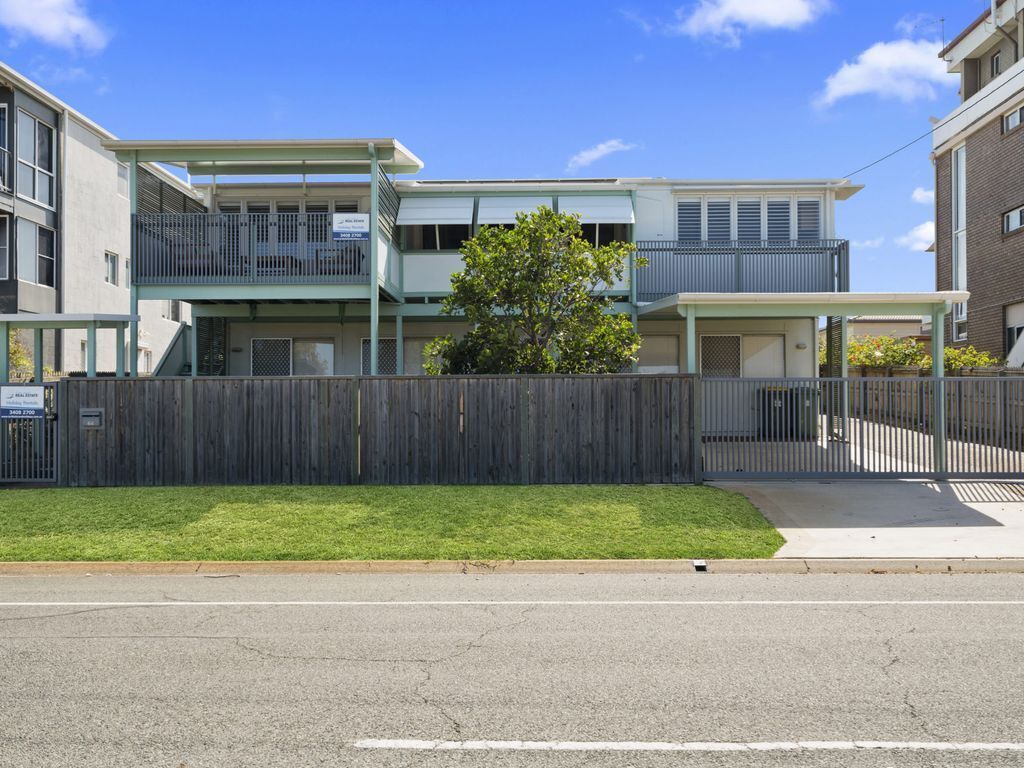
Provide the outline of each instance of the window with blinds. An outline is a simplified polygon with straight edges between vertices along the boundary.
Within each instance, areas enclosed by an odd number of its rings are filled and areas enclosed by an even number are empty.
[[[797,200],[797,240],[821,240],[821,200]]]
[[[767,240],[791,240],[791,223],[790,200],[786,199],[768,199],[767,204]]]
[[[760,199],[737,200],[737,240],[762,240],[762,223],[761,218],[762,204]]]
[[[684,200],[677,202],[677,239],[681,241],[697,241],[702,240],[701,213],[701,200]]]
[[[707,200],[707,240],[712,241],[726,241],[731,240],[731,200]]]

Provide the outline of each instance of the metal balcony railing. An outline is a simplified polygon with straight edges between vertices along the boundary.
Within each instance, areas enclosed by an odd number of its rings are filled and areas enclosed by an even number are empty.
[[[847,240],[797,240],[793,241],[638,241],[637,254],[648,259],[648,265],[637,271],[637,295],[639,301],[654,301],[665,296],[680,293],[717,293],[843,292],[849,290],[849,253]]]
[[[367,241],[333,241],[331,215],[326,213],[294,214],[215,214],[138,214],[133,217],[133,235],[132,279],[137,285],[296,284],[369,284],[369,245]]]

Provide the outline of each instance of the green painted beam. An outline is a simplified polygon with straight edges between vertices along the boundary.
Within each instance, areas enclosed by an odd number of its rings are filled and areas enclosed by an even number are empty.
[[[9,334],[10,330],[9,326],[7,322],[0,322],[0,382],[6,382],[9,380],[10,366],[10,338]]]
[[[33,332],[33,381],[40,384],[43,380],[43,328],[36,328]]]

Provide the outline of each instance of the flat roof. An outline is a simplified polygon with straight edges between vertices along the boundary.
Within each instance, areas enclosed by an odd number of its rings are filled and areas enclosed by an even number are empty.
[[[110,140],[102,142],[104,147],[117,153],[118,159],[129,160],[134,157],[141,162],[157,162],[184,168],[192,175],[240,175],[245,176],[283,174],[288,175],[366,173],[370,170],[371,153],[375,153],[381,168],[389,173],[415,173],[422,169],[423,162],[394,138],[344,138],[340,139],[233,139],[211,140]]]
[[[123,314],[93,313],[8,313],[0,315],[0,323],[6,323],[16,327],[30,328],[34,327],[61,328],[84,328],[91,324],[106,328],[115,327],[139,320],[139,315]]]
[[[854,184],[847,179],[681,179],[661,177],[623,177],[615,178],[490,179],[404,180],[397,183],[401,188],[411,191],[465,191],[471,189],[554,189],[575,187],[605,191],[619,190],[626,191],[641,187],[667,187],[675,191],[694,191],[809,190],[832,190],[840,201],[847,199],[863,189],[863,185]]]

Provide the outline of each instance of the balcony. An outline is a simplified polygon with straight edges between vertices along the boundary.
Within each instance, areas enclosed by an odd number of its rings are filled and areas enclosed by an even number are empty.
[[[172,285],[257,285],[301,284],[369,285],[369,241],[332,241],[332,214],[322,213],[298,214],[218,214],[138,214],[133,217],[133,236],[132,281],[139,286]]]
[[[849,290],[849,259],[848,240],[801,240],[797,241],[641,241],[637,243],[637,254],[648,259],[648,265],[637,271],[637,299],[648,303],[676,293],[781,293],[840,292]]]

